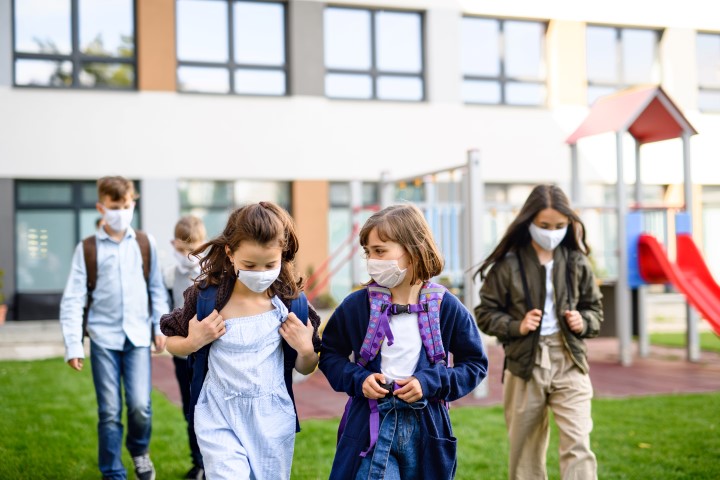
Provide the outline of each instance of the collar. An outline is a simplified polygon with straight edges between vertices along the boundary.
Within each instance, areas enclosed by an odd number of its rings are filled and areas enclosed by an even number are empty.
[[[96,231],[96,235],[98,239],[103,240],[109,240],[114,241],[102,226]],[[130,238],[135,238],[136,234],[135,230],[131,227],[128,227],[122,240]]]

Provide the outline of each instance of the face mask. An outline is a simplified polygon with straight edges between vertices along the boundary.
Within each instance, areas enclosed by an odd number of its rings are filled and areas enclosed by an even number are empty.
[[[124,232],[130,225],[133,219],[134,207],[129,207],[131,208],[114,210],[106,209],[104,216],[106,223],[113,231],[120,232]]]
[[[530,223],[529,232],[533,240],[541,247],[546,250],[551,251],[555,249],[562,241],[566,235],[567,231],[567,226],[561,229],[555,230],[542,229],[533,223]]]
[[[406,275],[407,269],[400,269],[396,260],[367,259],[367,269],[369,274],[377,284],[386,288],[393,288],[402,283]]]
[[[199,261],[196,257],[192,256],[187,256],[181,253],[174,249],[174,255],[177,263],[180,268],[184,270],[189,270],[193,268],[197,265]]]
[[[238,280],[255,293],[261,293],[268,289],[273,284],[280,274],[281,269],[279,266],[277,269],[264,271],[257,271],[239,270],[237,273]]]

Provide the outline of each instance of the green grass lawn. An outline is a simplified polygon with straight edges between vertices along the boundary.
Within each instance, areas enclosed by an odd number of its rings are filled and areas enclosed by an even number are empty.
[[[678,333],[654,333],[650,335],[650,343],[656,345],[675,347],[686,347],[686,335],[683,331]],[[700,332],[700,346],[701,350],[719,352],[720,354],[720,338],[712,332]]]
[[[100,477],[96,467],[96,406],[89,368],[78,374],[57,360],[30,362],[0,362],[0,479],[96,479]],[[601,399],[593,403],[594,430],[592,440],[599,464],[599,478],[604,479],[720,479],[720,393],[711,394],[662,396],[619,400]],[[459,439],[459,464],[457,478],[462,480],[505,479],[507,451],[504,421],[501,407],[485,408],[453,408],[451,412],[456,435]],[[154,422],[151,452],[160,480],[181,478],[190,465],[184,422],[180,410],[156,391],[153,396]],[[302,422],[303,431],[297,437],[292,479],[327,479],[333,455],[337,420],[311,420]],[[559,479],[557,463],[557,432],[553,430],[548,460],[550,478]],[[125,452],[125,464],[130,472],[131,461]]]

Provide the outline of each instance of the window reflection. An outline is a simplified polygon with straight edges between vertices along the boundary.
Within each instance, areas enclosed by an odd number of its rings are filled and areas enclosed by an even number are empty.
[[[381,11],[351,8],[327,7],[324,13],[324,45],[325,65],[328,71],[325,78],[325,93],[330,98],[418,101],[424,100],[422,16],[419,12]]]
[[[74,2],[67,0],[14,0],[15,37],[14,42],[15,86],[55,87],[108,88],[131,89],[136,85],[135,73],[134,0],[78,0]],[[78,40],[77,51],[73,51],[72,39],[75,35]]]
[[[273,2],[186,0],[177,0],[177,34],[178,90],[186,92],[229,93],[260,95],[285,95],[287,91],[287,74],[285,44],[285,4]]]
[[[462,43],[461,60],[463,75],[462,95],[465,102],[483,104],[502,104],[536,106],[544,105],[546,100],[545,73],[545,38],[546,24],[541,22],[508,20],[473,17],[466,17],[462,19],[461,39]]]
[[[696,47],[698,71],[698,82],[699,86],[698,105],[701,111],[716,112],[720,111],[720,33],[708,33],[698,32],[696,42]]]

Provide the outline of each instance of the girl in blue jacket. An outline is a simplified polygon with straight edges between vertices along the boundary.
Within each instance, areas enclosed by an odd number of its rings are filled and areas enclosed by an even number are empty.
[[[330,479],[453,479],[456,471],[456,439],[453,435],[446,403],[460,398],[473,390],[486,377],[488,361],[472,316],[453,294],[428,281],[442,272],[443,261],[421,210],[411,205],[390,206],[374,215],[365,223],[360,233],[360,242],[366,255],[368,272],[373,281],[366,288],[350,294],[334,312],[323,333],[320,367],[334,389],[351,396],[342,421]],[[446,363],[449,352],[453,355],[453,366]]]

